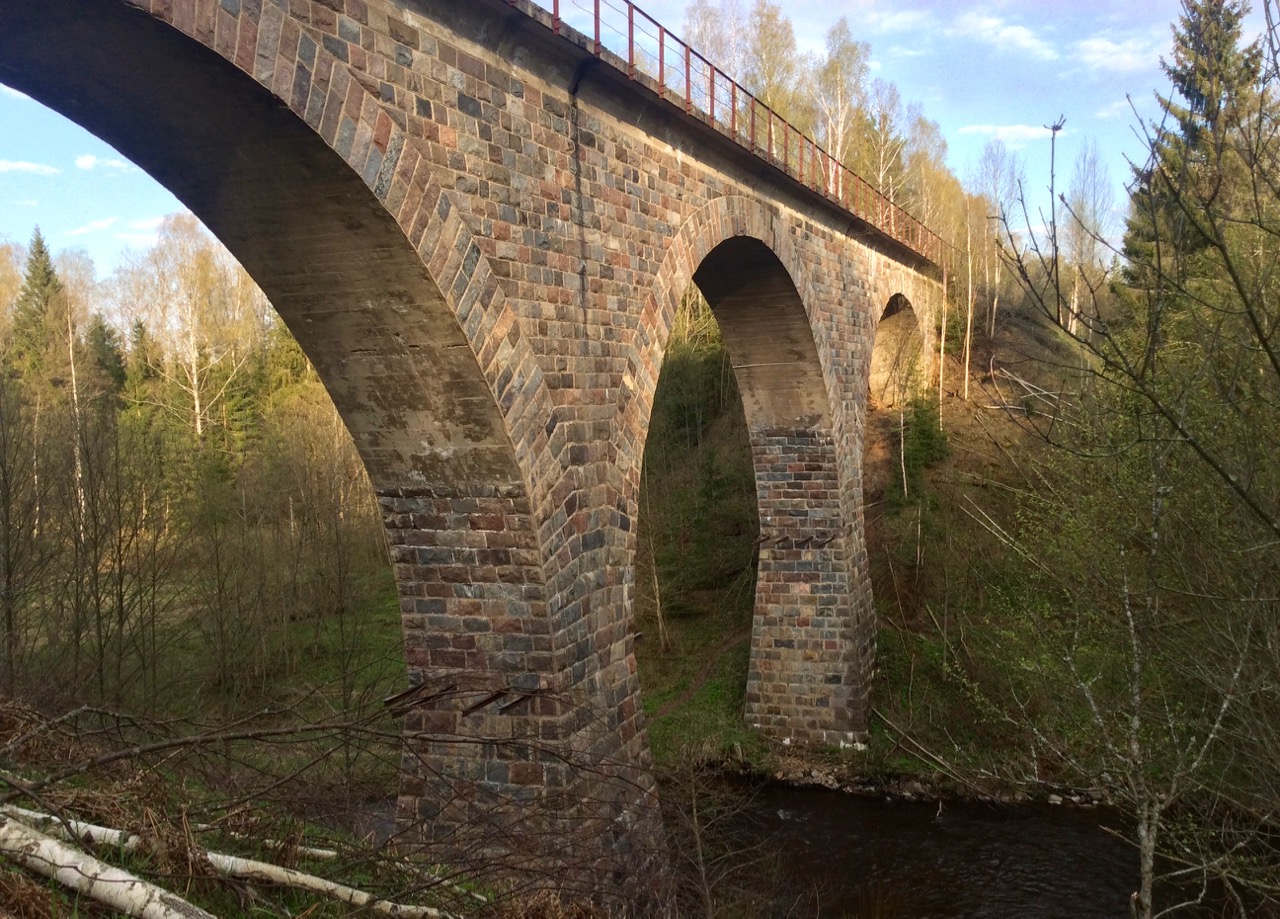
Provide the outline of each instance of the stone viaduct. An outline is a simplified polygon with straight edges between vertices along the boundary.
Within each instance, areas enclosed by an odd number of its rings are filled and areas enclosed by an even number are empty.
[[[705,293],[721,326],[744,402],[757,476],[761,540],[746,719],[771,736],[802,743],[847,744],[863,733],[875,634],[862,523],[861,448],[876,325],[890,303],[911,305],[927,338],[941,291],[928,257],[933,239],[875,196],[853,203],[811,145],[777,146],[773,118],[750,146],[758,107],[735,86],[695,105],[680,93],[522,0],[0,0],[0,77],[111,143],[177,195],[247,267],[307,352],[356,439],[384,512],[401,600],[410,689],[393,702],[407,735],[399,814],[416,841],[446,845],[451,856],[514,853],[563,870],[602,870],[601,853],[643,854],[644,840],[660,839],[633,646],[630,600],[640,468],[650,411],[675,307],[692,281]]]

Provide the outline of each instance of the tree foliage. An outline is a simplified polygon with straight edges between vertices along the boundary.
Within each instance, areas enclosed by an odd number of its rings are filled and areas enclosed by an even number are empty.
[[[1175,90],[1158,123],[1146,126],[1150,158],[1134,175],[1121,271],[1109,287],[1098,265],[1107,243],[1088,162],[1072,185],[1066,250],[1082,263],[1080,303],[1065,312],[1058,278],[1044,264],[1060,240],[1031,244],[1032,260],[1014,261],[1030,297],[1078,350],[1082,362],[1068,386],[1079,395],[1046,406],[1038,419],[1040,432],[1059,448],[1017,544],[1031,572],[1020,600],[1039,613],[1037,681],[1051,676],[1056,698],[1079,704],[1046,709],[1078,716],[1078,724],[1046,726],[1046,714],[1023,709],[1040,742],[1071,764],[1076,779],[1110,783],[1136,815],[1143,878],[1133,901],[1136,916],[1155,916],[1161,852],[1173,857],[1171,874],[1187,891],[1223,891],[1239,916],[1274,906],[1280,878],[1269,848],[1277,830],[1280,748],[1280,659],[1273,653],[1280,634],[1280,574],[1274,549],[1280,534],[1280,481],[1273,458],[1280,453],[1280,187],[1275,180],[1280,144],[1275,96],[1280,60],[1276,44],[1243,43],[1241,21],[1247,7],[1229,0],[1185,0],[1166,69]],[[1021,698],[1045,699],[1024,683]]]
[[[37,230],[29,248],[22,280],[0,306],[0,557],[0,688],[12,695],[38,694],[46,703],[104,701],[149,712],[207,701],[230,713],[271,695],[305,666],[308,645],[330,641],[331,627],[339,627],[350,650],[369,632],[368,610],[389,594],[388,570],[378,514],[355,447],[297,345],[271,316],[265,300],[240,267],[187,215],[167,219],[155,247],[132,258],[107,285],[99,285],[85,255],[52,253]]]

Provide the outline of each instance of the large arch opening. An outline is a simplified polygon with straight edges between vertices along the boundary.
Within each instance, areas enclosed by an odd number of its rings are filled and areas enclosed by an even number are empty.
[[[274,94],[219,55],[147,13],[115,0],[54,0],[38,4],[0,1],[0,81],[29,95],[108,142],[171,191],[212,231],[257,282],[320,374],[360,448],[376,488],[420,488],[433,482],[519,484],[511,445],[489,387],[453,313],[400,226],[361,175]]]
[[[747,574],[755,574],[750,601],[750,638],[746,634],[745,601],[731,624],[737,632],[722,627],[711,657],[673,700],[654,699],[650,738],[659,751],[667,732],[664,717],[679,725],[679,708],[696,702],[698,693],[721,699],[745,681],[745,696],[728,695],[729,704],[740,704],[749,727],[778,738],[835,743],[849,739],[861,719],[856,638],[832,411],[810,320],[795,279],[769,246],[752,236],[732,236],[713,248],[696,268],[692,279],[720,333],[709,359],[714,367],[730,369],[738,399],[726,385],[713,391],[734,410],[725,432],[738,434],[702,458],[704,470],[682,469],[712,493],[718,475],[736,484],[737,491],[721,499],[755,506],[757,530],[751,533],[749,514],[737,514],[731,532],[685,533],[685,541],[712,540],[736,564],[734,585],[744,595]],[[646,447],[640,511],[646,515],[655,470],[671,464],[661,455],[664,426],[679,408],[684,359],[682,342],[667,350],[654,403],[654,422]],[[641,533],[638,578],[642,601],[648,589],[645,552],[669,553],[677,566],[691,556],[684,545],[649,547]],[[654,592],[660,601],[665,585],[660,564]],[[711,622],[724,610],[702,610],[699,614]],[[721,724],[708,733],[730,736]]]
[[[680,299],[655,392],[643,457],[636,538],[634,611],[640,641],[635,645],[652,753],[659,763],[681,759],[690,736],[715,738],[717,748],[741,734],[758,558],[759,517],[750,441],[739,388],[720,326],[701,292],[691,283]]]
[[[472,637],[465,626],[428,632],[427,616],[446,617],[460,601],[476,605],[486,616],[508,604],[485,597],[486,589],[501,595],[503,583],[473,587],[445,574],[474,563],[475,549],[447,539],[450,529],[486,537],[486,527],[536,540],[524,484],[495,394],[451,305],[465,285],[446,291],[434,281],[404,230],[377,195],[384,172],[357,173],[347,160],[357,139],[340,133],[336,150],[289,106],[228,60],[171,27],[118,0],[59,0],[38,4],[0,0],[0,79],[102,138],[172,191],[231,252],[266,295],[318,374],[352,436],[379,500],[400,583],[398,610],[405,629],[404,654],[411,669],[473,664],[508,641],[527,640],[523,622],[511,622],[504,634]],[[536,585],[543,574],[536,559],[515,573],[522,587]],[[538,555],[538,546],[506,542],[497,553]],[[300,511],[281,500],[277,509],[286,516]],[[406,719],[411,730],[422,716],[420,711]],[[331,432],[311,430],[319,441]]]

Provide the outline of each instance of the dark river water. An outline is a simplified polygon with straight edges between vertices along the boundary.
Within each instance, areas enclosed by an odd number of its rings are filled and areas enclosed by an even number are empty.
[[[758,917],[880,919],[1129,919],[1130,894],[1138,885],[1138,860],[1123,816],[1106,809],[1043,805],[1009,805],[894,801],[815,788],[770,784],[754,788],[732,781],[728,788],[733,816],[717,829],[721,854],[737,865],[731,878],[726,915]],[[394,803],[364,812],[356,830],[382,837],[394,828]],[[1206,908],[1176,913],[1185,919],[1221,916],[1221,910]],[[671,842],[678,848],[689,843],[676,832]],[[1168,899],[1157,896],[1157,907],[1169,906]]]
[[[1127,919],[1131,892],[1136,889],[1138,864],[1135,848],[1104,828],[1123,826],[1120,818],[1109,811],[1051,806],[1010,806],[971,804],[897,803],[818,789],[767,786],[759,790],[748,809],[750,832],[772,849],[789,879],[812,890],[800,914],[825,916],[996,919]]]

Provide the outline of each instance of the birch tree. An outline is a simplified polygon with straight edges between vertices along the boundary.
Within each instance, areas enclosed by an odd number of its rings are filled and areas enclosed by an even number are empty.
[[[1090,305],[1096,310],[1104,293],[1104,283],[1111,254],[1107,240],[1113,230],[1114,200],[1108,171],[1101,160],[1095,143],[1087,142],[1082,148],[1076,162],[1066,201],[1066,205],[1071,218],[1064,230],[1064,248],[1071,275],[1068,298],[1068,332],[1075,335],[1081,327],[1081,310]]]
[[[997,250],[1002,229],[1009,226],[1024,185],[1023,167],[1016,155],[1010,151],[997,137],[986,144],[980,157],[977,169],[977,190],[984,198],[990,210],[983,237],[982,257],[984,284],[988,297],[986,328],[988,338],[994,338],[1002,284],[1003,259],[999,257]]]
[[[157,245],[125,266],[115,279],[121,314],[129,319],[142,318],[163,349],[164,363],[153,368],[175,397],[157,406],[185,423],[197,443],[203,443],[211,427],[217,423],[226,395],[244,371],[253,348],[261,343],[269,306],[247,275],[190,215],[173,215],[164,220]]]
[[[746,58],[745,35],[747,14],[740,0],[697,0],[686,8],[684,19],[685,38],[692,47],[733,79],[741,80],[746,71]]]
[[[846,18],[841,17],[826,34],[826,56],[814,62],[813,69],[815,76],[813,87],[814,99],[818,114],[817,140],[832,157],[829,167],[828,183],[838,198],[844,190],[838,184],[844,173],[839,167],[850,165],[859,129],[862,125],[867,102],[866,80],[869,72],[870,46],[864,42],[854,41]]]
[[[872,83],[867,112],[866,139],[859,161],[860,171],[891,203],[895,203],[905,164],[904,157],[908,136],[907,113],[896,85],[877,77]]]

